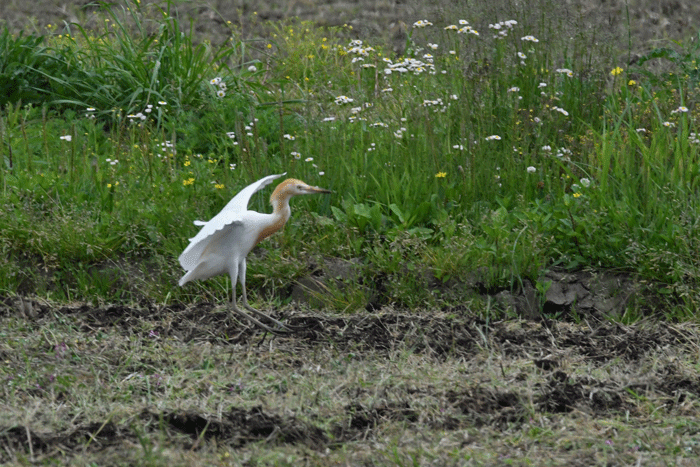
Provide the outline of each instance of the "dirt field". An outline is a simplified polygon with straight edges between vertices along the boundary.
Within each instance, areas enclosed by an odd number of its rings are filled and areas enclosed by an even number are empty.
[[[700,346],[700,331],[695,325],[645,321],[625,327],[590,313],[563,321],[524,320],[488,321],[484,310],[467,303],[460,309],[410,312],[388,308],[341,317],[289,305],[280,312],[291,323],[308,329],[287,337],[266,336],[229,317],[225,310],[209,304],[166,306],[146,302],[140,306],[51,306],[35,299],[30,307],[13,297],[0,297],[0,357],[3,367],[0,395],[0,464],[179,465],[486,465],[696,465],[700,450]],[[382,35],[402,44],[403,24],[440,15],[444,8],[427,2],[330,2],[291,1],[255,6],[262,20],[298,16],[325,24],[353,24],[358,35]],[[700,2],[643,2],[629,2],[633,49],[640,52],[659,44],[659,39],[688,37],[700,24]],[[46,0],[30,3],[11,0],[0,5],[0,17],[15,30],[28,29],[32,17],[37,27],[90,17],[92,10],[76,8],[87,3]],[[604,29],[604,36],[626,45],[628,28],[623,1],[566,2],[567,22]],[[254,1],[216,2],[223,17],[244,25]],[[201,34],[216,36],[226,33],[223,20],[205,8],[187,8],[189,13],[212,22]],[[494,20],[505,19],[493,4]]]
[[[309,328],[291,337],[269,337],[227,318],[226,311],[207,304],[194,307],[95,308],[86,305],[56,309],[36,303],[25,318],[18,311],[18,303],[6,300],[1,312],[2,329],[26,329],[21,352],[9,350],[18,342],[4,342],[0,348],[0,358],[19,374],[3,382],[5,422],[0,423],[0,462],[39,462],[66,456],[79,464],[88,460],[105,466],[120,458],[126,463],[169,459],[179,465],[194,465],[204,460],[225,465],[267,460],[292,465],[385,465],[416,460],[418,464],[453,465],[534,461],[554,465],[654,465],[672,458],[691,466],[700,452],[698,345],[699,332],[695,326],[643,323],[627,326],[617,324],[516,321],[487,322],[473,317],[469,310],[415,314],[391,311],[342,318],[289,310],[288,323]]]
[[[616,43],[624,56],[629,44],[633,53],[640,53],[662,45],[669,45],[667,39],[697,39],[700,22],[700,3],[692,1],[670,0],[568,0],[560,2],[529,2],[525,8],[521,2],[513,0],[486,2],[468,0],[435,2],[384,0],[371,2],[339,0],[304,0],[259,2],[254,0],[204,0],[197,2],[172,0],[181,18],[195,18],[195,27],[202,37],[210,39],[216,44],[229,36],[229,21],[241,30],[244,36],[254,36],[258,31],[249,19],[254,12],[261,21],[274,21],[294,17],[312,21],[323,26],[352,25],[356,38],[381,37],[393,41],[397,49],[404,43],[407,26],[419,19],[428,18],[436,24],[452,20],[456,12],[468,11],[471,22],[481,28],[492,22],[507,19],[516,19],[522,21],[537,21],[542,18],[543,12],[531,7],[546,3],[546,16],[567,25],[573,36],[581,31],[595,30],[595,41]],[[6,0],[0,4],[0,19],[14,30],[41,31],[48,24],[60,26],[76,21],[88,26],[96,24],[97,2],[86,0],[69,1],[59,0],[41,0],[30,2],[15,0]],[[142,4],[153,3],[152,0],[142,0]]]

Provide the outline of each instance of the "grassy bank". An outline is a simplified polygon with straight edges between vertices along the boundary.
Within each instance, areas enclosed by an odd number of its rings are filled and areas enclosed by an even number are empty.
[[[487,290],[518,288],[527,279],[542,293],[549,285],[540,279],[547,268],[616,270],[654,283],[660,311],[679,318],[696,312],[698,304],[698,223],[697,48],[659,49],[630,67],[613,59],[620,53],[592,44],[589,30],[566,35],[564,22],[511,8],[514,18],[484,19],[455,10],[452,22],[406,24],[404,53],[397,57],[386,43],[354,35],[351,27],[320,28],[306,22],[264,23],[251,16],[262,32],[258,39],[243,39],[233,25],[226,41],[196,43],[193,24],[180,22],[173,4],[157,7],[132,3],[101,10],[97,29],[70,24],[24,35],[2,34],[2,148],[2,269],[0,288],[7,294],[34,294],[53,301],[176,302],[221,297],[227,286],[224,278],[181,289],[175,283],[181,272],[176,259],[196,230],[191,221],[210,218],[242,187],[266,174],[283,173],[335,191],[334,197],[294,201],[294,219],[285,231],[267,242],[265,259],[251,262],[250,288],[260,297],[288,300],[287,290],[317,258],[359,259],[361,275],[326,295],[325,308],[353,312],[370,301],[403,307],[450,306],[464,302],[474,291],[434,294],[430,285],[478,282]],[[251,209],[268,210],[264,193],[252,200]],[[649,72],[647,58],[665,64],[663,74]],[[380,276],[389,287],[372,288]]]

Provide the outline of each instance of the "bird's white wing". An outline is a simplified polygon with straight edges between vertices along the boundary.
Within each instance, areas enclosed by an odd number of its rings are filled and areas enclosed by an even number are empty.
[[[230,210],[235,211],[246,211],[250,199],[253,194],[271,183],[272,181],[287,174],[283,173],[284,174],[271,175],[263,178],[251,184],[242,190],[233,198],[229,202],[222,210],[222,212]]]
[[[268,176],[253,183],[242,190],[214,217],[206,223],[199,221],[195,221],[195,225],[202,225],[201,229],[196,236],[190,239],[190,243],[180,256],[179,261],[182,266],[187,272],[197,266],[200,257],[202,253],[206,248],[212,235],[225,228],[241,222],[243,213],[247,212],[247,206],[250,198],[253,194],[285,174],[277,174]]]

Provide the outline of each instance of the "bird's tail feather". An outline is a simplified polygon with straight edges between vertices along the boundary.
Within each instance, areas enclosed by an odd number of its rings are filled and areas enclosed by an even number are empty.
[[[182,286],[188,282],[198,279],[203,280],[226,272],[226,270],[222,268],[216,266],[208,261],[201,262],[195,267],[187,272],[178,282],[179,286]]]

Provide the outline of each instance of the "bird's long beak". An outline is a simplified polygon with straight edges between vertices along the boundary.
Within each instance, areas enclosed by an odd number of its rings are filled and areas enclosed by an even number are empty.
[[[308,187],[309,193],[325,193],[329,194],[333,191],[314,186],[310,186]]]

